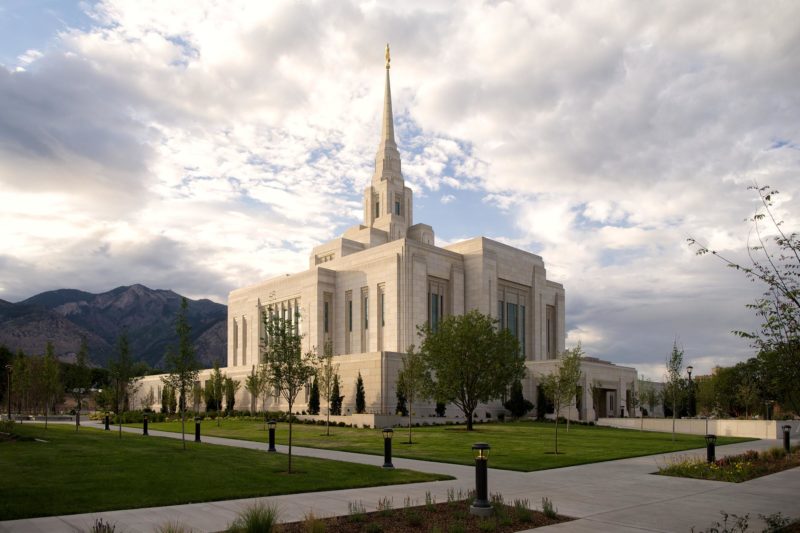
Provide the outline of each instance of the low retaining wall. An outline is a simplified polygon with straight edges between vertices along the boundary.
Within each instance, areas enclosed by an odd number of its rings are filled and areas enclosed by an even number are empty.
[[[403,426],[407,426],[409,418],[396,415],[366,414],[349,414],[351,415],[334,416],[330,416],[330,423],[333,425],[341,422],[355,427],[370,428],[378,428]],[[442,425],[448,423],[464,423],[464,417],[438,417],[416,416],[412,418],[412,424],[427,425]],[[303,421],[307,420],[326,421],[328,416],[325,415],[296,415],[296,418]]]
[[[723,436],[768,439],[783,439],[783,426],[788,425],[792,426],[791,435],[793,440],[800,438],[800,420],[780,421],[723,419],[675,419],[675,431],[679,433],[703,435],[707,433]],[[596,424],[600,426],[633,429],[638,429],[642,428],[647,431],[663,432],[672,433],[672,419],[652,418],[600,418]]]

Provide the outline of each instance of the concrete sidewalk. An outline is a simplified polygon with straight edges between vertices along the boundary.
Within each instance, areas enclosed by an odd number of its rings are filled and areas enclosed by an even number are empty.
[[[779,512],[794,518],[800,518],[797,496],[800,492],[800,468],[738,484],[651,475],[658,466],[673,456],[705,456],[705,449],[526,473],[489,469],[489,492],[502,494],[506,501],[525,497],[537,508],[543,497],[549,497],[561,514],[574,517],[579,520],[534,530],[543,533],[554,531],[617,531],[622,532],[702,530],[721,519],[720,510],[740,515],[750,512],[753,531],[760,531],[758,515]],[[244,508],[256,502],[267,502],[279,507],[282,521],[302,520],[310,510],[318,517],[348,514],[348,503],[360,501],[368,511],[375,510],[380,499],[389,497],[395,507],[401,507],[406,498],[423,505],[427,491],[439,502],[446,501],[448,488],[465,492],[474,487],[474,467],[397,458],[392,461],[396,467],[452,475],[456,480],[343,490],[83,514],[0,522],[0,532],[64,532],[87,531],[98,517],[114,523],[121,532],[150,532],[166,523],[178,521],[196,531],[223,531]],[[376,456],[308,448],[293,447],[293,454],[374,465],[382,465],[382,458]],[[718,457],[753,449],[761,450],[781,444],[775,440],[763,440],[718,447]],[[203,436],[203,441],[214,444],[266,450],[265,443]],[[180,434],[151,431],[153,437],[180,438]],[[122,428],[129,432],[142,432],[135,428]],[[279,452],[285,453],[285,447],[277,446]]]

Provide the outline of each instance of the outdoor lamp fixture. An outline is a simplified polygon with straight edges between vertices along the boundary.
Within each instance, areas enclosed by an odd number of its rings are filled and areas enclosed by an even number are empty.
[[[11,421],[11,414],[12,382],[11,377],[12,379],[13,367],[11,364],[7,364],[5,367],[7,374],[7,420]]]
[[[106,413],[104,419],[104,429],[105,431],[109,431],[110,429],[110,418],[108,413]]]
[[[689,385],[689,416],[692,417],[694,416],[693,395],[693,385],[692,378],[693,366],[689,365],[686,369],[687,370]]]
[[[149,435],[148,430],[148,424],[149,420],[147,414],[143,415],[143,433],[144,437]]]
[[[785,425],[782,427],[783,431],[783,441],[784,447],[786,454],[790,454],[790,434],[792,427],[791,425]]]
[[[269,434],[269,441],[268,452],[276,452],[275,443],[275,432],[277,423],[275,419],[270,419],[267,423]]]
[[[704,436],[707,447],[707,462],[711,463],[715,462],[715,445],[717,437],[713,434],[708,434]]]
[[[392,445],[393,429],[389,427],[382,428],[382,433],[384,440],[384,460],[383,469],[394,469],[392,462]]]
[[[195,442],[201,442],[200,433],[200,428],[201,418],[199,417],[195,417]]]
[[[490,449],[490,445],[486,443],[474,443],[472,448],[475,461],[476,475],[476,493],[475,498],[470,508],[470,514],[481,516],[491,516],[492,510],[488,497],[488,452]]]

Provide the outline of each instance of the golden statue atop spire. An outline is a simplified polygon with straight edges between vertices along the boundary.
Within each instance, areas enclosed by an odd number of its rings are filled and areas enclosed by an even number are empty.
[[[386,69],[390,69],[390,60],[391,62],[390,55],[390,50],[388,42],[386,45],[385,51]]]

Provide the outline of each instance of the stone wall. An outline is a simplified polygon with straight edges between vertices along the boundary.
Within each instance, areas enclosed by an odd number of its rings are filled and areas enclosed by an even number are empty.
[[[791,436],[793,442],[800,438],[800,421],[776,421],[754,420],[717,419],[675,419],[675,431],[678,433],[704,435],[708,433],[720,436],[727,436],[766,439],[783,439],[782,425],[792,425]],[[672,433],[672,419],[654,418],[600,418],[596,425],[620,428],[637,429],[642,428],[647,431]]]

